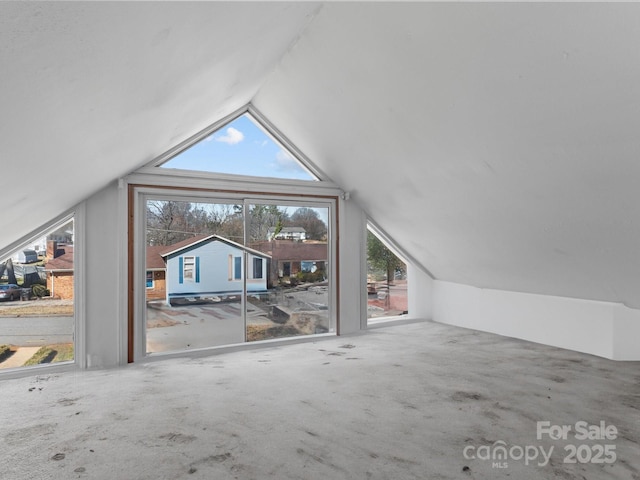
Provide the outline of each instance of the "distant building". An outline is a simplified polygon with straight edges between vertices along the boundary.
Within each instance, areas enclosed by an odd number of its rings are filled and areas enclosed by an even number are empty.
[[[60,245],[56,242],[50,240],[47,244],[47,253],[44,270],[46,273],[47,289],[50,291],[50,295],[55,298],[66,299],[74,299],[74,260],[73,245]]]
[[[271,227],[268,231],[268,240],[283,240],[306,241],[306,230],[302,227],[282,227],[280,231],[276,234],[276,227]]]
[[[269,285],[275,285],[281,278],[296,276],[299,272],[308,273],[314,273],[317,271],[322,271],[326,272],[329,253],[327,243],[318,241],[295,242],[283,240],[275,240],[251,243],[252,248],[269,254],[271,258],[271,268],[269,274]]]

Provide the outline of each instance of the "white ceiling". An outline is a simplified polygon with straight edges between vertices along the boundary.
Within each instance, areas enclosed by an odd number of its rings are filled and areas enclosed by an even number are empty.
[[[250,101],[357,202],[406,251],[437,278],[484,287],[623,302],[640,308],[640,221],[638,217],[640,164],[640,5],[631,3],[326,3],[99,3],[0,3],[1,119],[0,141],[4,200],[0,245],[8,243],[91,194],[105,184],[143,164],[199,130]]]
[[[86,198],[109,182],[134,170],[215,121],[249,102],[269,73],[313,17],[320,5],[311,3],[122,2],[0,2],[0,106],[0,153],[2,160],[3,195],[2,224],[11,228],[0,228],[0,246],[13,241]]]

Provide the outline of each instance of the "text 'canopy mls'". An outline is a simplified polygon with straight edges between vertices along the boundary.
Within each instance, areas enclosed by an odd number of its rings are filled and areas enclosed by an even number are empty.
[[[207,137],[164,163],[160,167],[216,173],[287,179],[308,180],[314,181],[318,179],[302,166],[299,161],[260,126],[249,114],[245,113]]]

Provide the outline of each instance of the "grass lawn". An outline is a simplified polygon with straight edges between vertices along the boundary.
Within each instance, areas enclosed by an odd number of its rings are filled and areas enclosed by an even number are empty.
[[[72,361],[74,358],[74,351],[73,344],[53,344],[55,345],[42,346],[23,366],[31,366],[46,363],[51,363],[68,361]]]
[[[9,345],[0,345],[0,362],[4,361],[7,358],[13,353]]]
[[[61,315],[65,315],[69,316],[73,315],[74,309],[73,304],[63,303],[56,300],[47,301],[46,299],[41,301],[33,302],[23,305],[19,303],[4,304],[0,304],[0,316],[12,316],[29,315],[38,316]]]

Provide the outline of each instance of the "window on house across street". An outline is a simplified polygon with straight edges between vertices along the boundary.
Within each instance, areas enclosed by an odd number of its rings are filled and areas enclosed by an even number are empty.
[[[262,279],[263,277],[263,259],[261,258],[254,258],[253,261],[253,275],[254,279]]]
[[[241,280],[242,278],[242,258],[238,256],[239,257],[234,257],[234,279],[237,280]]]
[[[195,258],[191,256],[185,256],[183,262],[183,277],[185,282],[195,282]]]

